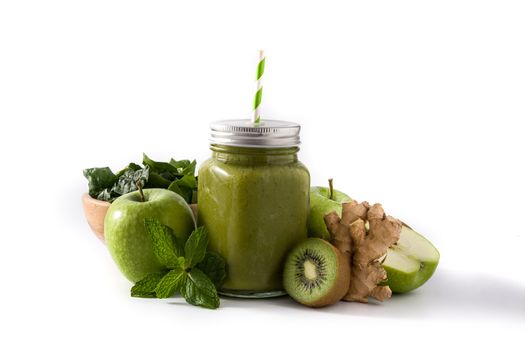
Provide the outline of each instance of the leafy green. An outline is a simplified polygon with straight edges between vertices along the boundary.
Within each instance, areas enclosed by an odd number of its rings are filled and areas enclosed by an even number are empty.
[[[141,182],[143,187],[149,178],[149,168],[145,166],[145,168],[137,170],[129,169],[125,171],[118,179],[111,189],[111,192],[121,195],[138,190],[137,182]]]
[[[195,176],[192,174],[188,175],[184,175],[181,179],[179,179],[177,183],[179,186],[180,187],[184,187],[190,189],[192,189],[196,188],[197,184],[197,180]]]
[[[179,263],[178,258],[182,255],[183,251],[181,247],[178,245],[174,235],[172,229],[155,219],[145,218],[144,223],[147,231],[153,243],[153,247],[154,253],[160,263],[166,267],[172,269],[179,267]]]
[[[182,189],[178,186],[177,181],[178,180],[174,180],[167,189],[178,194],[187,202],[188,202],[187,197],[188,197],[188,193],[186,189]]]
[[[204,259],[199,264],[195,265],[208,276],[217,288],[221,286],[223,282],[226,277],[226,262],[224,258],[220,255],[214,252],[206,252]]]
[[[176,169],[177,169],[177,172],[182,172],[182,170],[186,168],[189,164],[190,166],[190,161],[188,160],[184,160],[176,161],[176,160],[172,158],[169,163],[171,165]]]
[[[196,203],[197,179],[195,175],[196,167],[196,161],[184,160],[177,161],[172,159],[168,162],[162,162],[154,161],[145,154],[143,154],[143,161],[144,167],[135,163],[129,163],[126,167],[115,174],[108,167],[100,168],[92,168],[86,169],[82,172],[88,181],[89,195],[100,200],[111,202],[120,196],[127,193],[137,190],[136,182],[141,181],[144,188],[161,188],[168,189],[182,196],[187,203]]]
[[[184,249],[185,255],[185,268],[191,268],[202,261],[205,256],[208,243],[208,232],[204,226],[201,226],[194,230],[191,234],[186,242]]]
[[[188,160],[175,161],[174,159],[170,159],[170,164],[174,166],[177,170],[179,174],[186,175],[194,175],[196,167],[196,161],[194,160],[191,162]]]
[[[165,173],[163,172],[172,173],[178,173],[178,170],[174,166],[169,163],[165,162],[161,162],[155,161],[151,159],[144,153],[143,154],[143,163],[145,166],[149,166],[152,170],[158,173]]]
[[[167,298],[179,292],[185,299],[190,304],[213,309],[219,307],[220,301],[216,288],[221,285],[226,276],[226,262],[218,253],[206,252],[208,241],[208,231],[202,226],[194,230],[185,242],[179,242],[171,229],[155,219],[145,219],[144,223],[153,243],[154,252],[159,262],[168,268],[167,270],[149,275],[144,279],[136,283],[131,290],[131,296]]]
[[[96,197],[99,200],[111,202],[112,201],[112,197],[111,190],[105,189]]]
[[[91,168],[83,170],[84,177],[88,180],[88,184],[89,194],[92,198],[97,198],[101,192],[103,192],[107,188],[113,187],[112,186],[117,179],[117,178],[108,166],[101,168]]]
[[[180,289],[180,292],[187,302],[193,305],[200,306],[207,308],[214,309],[219,307],[220,301],[215,287],[212,281],[202,271],[197,268],[192,268],[188,275],[184,287]]]
[[[117,178],[121,177],[127,170],[134,170],[134,171],[142,169],[143,168],[139,165],[135,163],[129,163],[128,166],[118,172],[116,175]]]
[[[192,204],[193,192],[197,187],[197,178],[193,175],[184,175],[182,178],[176,179],[171,183],[168,189],[178,194],[185,199],[186,203],[187,202]]]
[[[162,176],[157,173],[153,172],[150,172],[150,176],[148,181],[145,186],[145,188],[167,188],[170,186],[171,182]]]
[[[167,273],[167,271],[161,271],[159,272],[155,272],[147,276],[141,280],[137,282],[131,289],[131,297],[155,298],[156,296],[155,290],[158,284],[161,280]]]
[[[177,268],[168,272],[158,283],[155,288],[155,293],[158,298],[167,298],[173,295],[177,291],[181,290],[182,287],[186,285],[187,273],[181,268]]]

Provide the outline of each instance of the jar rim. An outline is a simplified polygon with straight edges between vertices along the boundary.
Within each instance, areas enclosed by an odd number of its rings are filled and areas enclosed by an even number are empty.
[[[248,119],[231,119],[217,121],[210,123],[210,144],[216,144],[228,146],[233,146],[253,148],[282,148],[295,147],[300,145],[300,125],[297,123],[279,120],[265,119],[256,124]]]

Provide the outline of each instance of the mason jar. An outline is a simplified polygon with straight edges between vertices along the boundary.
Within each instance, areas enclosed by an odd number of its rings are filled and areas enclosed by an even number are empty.
[[[211,124],[210,146],[212,153],[211,158],[204,162],[198,171],[198,223],[205,226],[209,233],[209,249],[222,255],[227,261],[227,277],[219,292],[224,295],[239,297],[271,297],[285,294],[282,284],[282,268],[287,253],[296,244],[307,238],[307,218],[309,207],[310,176],[308,170],[298,159],[300,124],[275,120],[265,120],[257,124],[247,120],[223,120]]]

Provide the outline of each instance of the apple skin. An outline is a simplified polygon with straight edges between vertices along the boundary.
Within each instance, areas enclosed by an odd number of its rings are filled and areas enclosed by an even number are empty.
[[[393,293],[404,293],[409,292],[419,287],[425,283],[432,276],[438,265],[438,262],[426,262],[421,269],[412,273],[408,274],[390,267],[384,267],[387,272],[388,279],[387,283],[391,289]]]
[[[342,212],[342,203],[352,201],[351,197],[342,192],[333,189],[333,199],[329,199],[329,188],[315,186],[310,189],[310,210],[308,220],[308,232],[310,237],[318,237],[326,240],[330,240],[330,234],[324,222],[324,216],[329,213],[335,211],[340,217]]]
[[[400,239],[396,245],[388,249],[386,258],[382,265],[385,269],[388,277],[387,283],[394,293],[404,293],[409,292],[421,286],[430,279],[438,266],[440,255],[437,249],[433,246],[431,242],[408,226],[403,224]]]
[[[132,282],[137,282],[153,272],[159,271],[164,268],[157,260],[154,254],[153,245],[144,224],[144,218],[154,218],[172,229],[177,238],[185,240],[195,228],[195,221],[190,207],[181,196],[168,189],[143,189],[145,201],[142,202],[138,191],[126,194],[116,199],[111,205],[106,215],[104,223],[106,243],[109,251],[114,261],[124,276]]]

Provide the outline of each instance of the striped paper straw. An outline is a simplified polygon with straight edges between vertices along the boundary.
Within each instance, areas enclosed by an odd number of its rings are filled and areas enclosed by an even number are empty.
[[[258,124],[260,121],[260,106],[262,98],[262,77],[264,73],[265,61],[264,51],[260,49],[259,54],[259,61],[257,69],[257,90],[255,95],[254,104],[254,112],[252,120],[253,123]]]

